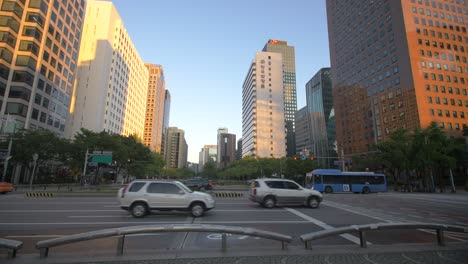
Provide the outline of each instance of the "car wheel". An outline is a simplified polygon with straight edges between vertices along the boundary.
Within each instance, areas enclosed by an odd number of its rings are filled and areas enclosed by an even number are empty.
[[[131,212],[132,216],[136,218],[140,218],[145,217],[148,213],[148,208],[146,204],[140,202],[138,203],[133,204],[131,208]]]
[[[202,186],[200,188],[199,186],[199,191],[203,192],[206,191],[206,188]]]
[[[198,202],[191,205],[193,206],[190,207],[191,215],[194,217],[198,217],[202,216],[205,212],[205,208],[203,204]]]
[[[370,193],[370,189],[368,187],[364,187],[362,191],[363,194],[369,194]]]
[[[325,189],[325,193],[332,193],[333,191],[333,189],[329,186],[328,185]]]
[[[307,203],[309,207],[315,209],[319,207],[320,202],[318,198],[316,197],[311,197],[308,199],[308,203]]]
[[[266,208],[270,209],[275,207],[276,205],[276,201],[274,197],[270,196],[269,196],[265,198],[263,202],[263,206]]]

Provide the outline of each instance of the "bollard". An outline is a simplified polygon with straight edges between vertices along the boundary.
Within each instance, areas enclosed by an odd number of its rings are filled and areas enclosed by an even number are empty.
[[[223,233],[222,236],[222,249],[224,252],[227,248],[227,237],[226,233]]]
[[[119,256],[123,255],[124,242],[125,236],[123,235],[118,237],[117,254]]]

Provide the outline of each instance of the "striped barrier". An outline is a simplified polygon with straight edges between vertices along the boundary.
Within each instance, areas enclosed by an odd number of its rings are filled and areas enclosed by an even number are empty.
[[[48,192],[27,192],[23,195],[25,195],[25,197],[38,197],[47,198],[51,198],[55,197],[54,193]]]
[[[239,198],[243,197],[243,193],[236,193],[224,192],[218,193],[219,192],[213,194],[217,197],[226,198]]]

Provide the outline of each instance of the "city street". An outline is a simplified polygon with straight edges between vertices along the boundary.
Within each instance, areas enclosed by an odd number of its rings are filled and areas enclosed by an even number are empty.
[[[194,218],[184,212],[156,212],[142,219],[135,219],[119,208],[117,199],[112,197],[86,197],[26,198],[19,194],[0,195],[0,237],[23,241],[24,246],[20,253],[38,253],[34,246],[37,241],[77,233],[108,228],[136,225],[159,224],[206,224],[249,227],[290,235],[295,238],[290,247],[303,246],[298,237],[303,234],[340,226],[387,222],[423,222],[464,226],[468,226],[468,194],[429,194],[385,193],[365,195],[359,194],[327,194],[319,209],[313,209],[302,207],[290,207],[271,209],[265,209],[249,201],[246,196],[239,198],[217,198],[217,207],[200,218]],[[203,233],[182,233],[173,233],[137,235],[127,238],[125,246],[126,252],[144,249],[164,250],[169,249],[208,249],[219,250],[221,234]],[[436,243],[434,232],[427,230],[393,230],[368,233],[368,240],[371,244],[382,245],[413,243]],[[50,249],[52,254],[59,252],[81,252],[114,251],[116,243],[115,237],[67,245]],[[281,248],[280,242],[247,236],[231,235],[228,239],[229,248],[243,249],[260,248]],[[359,249],[359,238],[355,233],[321,239],[312,242],[312,246],[323,245],[355,245]],[[446,233],[447,242],[468,242],[468,234]]]

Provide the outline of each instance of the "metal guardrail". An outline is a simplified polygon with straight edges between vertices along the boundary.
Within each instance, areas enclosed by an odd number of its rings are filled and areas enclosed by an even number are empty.
[[[151,225],[126,227],[107,229],[82,233],[56,238],[40,241],[36,243],[36,248],[40,250],[40,257],[45,258],[48,256],[49,248],[62,245],[90,240],[109,237],[118,237],[117,250],[117,255],[123,255],[125,236],[135,234],[159,233],[170,232],[212,232],[221,233],[222,237],[221,241],[223,250],[226,250],[227,246],[227,234],[235,234],[252,236],[279,241],[282,243],[282,249],[285,249],[288,243],[292,242],[292,237],[278,233],[251,228],[197,224],[183,224],[175,225]]]
[[[355,232],[359,233],[360,241],[360,245],[363,249],[367,247],[366,233],[370,231],[382,230],[397,229],[429,229],[436,230],[437,240],[439,246],[445,246],[444,231],[450,231],[455,232],[468,233],[468,228],[459,226],[425,223],[379,223],[375,224],[359,225],[354,225],[342,227],[305,234],[300,236],[301,241],[305,243],[305,249],[311,249],[311,245],[310,241],[326,237],[348,233]]]
[[[21,249],[23,245],[23,242],[15,240],[12,240],[0,238],[0,248],[6,248],[8,253],[8,258],[15,258],[16,256],[17,250]]]

